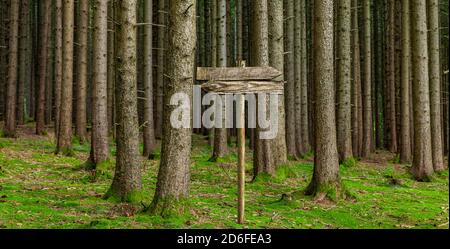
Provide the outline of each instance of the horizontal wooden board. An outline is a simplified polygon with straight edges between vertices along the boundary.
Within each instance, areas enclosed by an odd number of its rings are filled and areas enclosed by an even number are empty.
[[[229,94],[244,93],[265,93],[284,94],[284,86],[283,82],[271,81],[211,81],[201,85],[202,89],[207,92],[211,92],[220,94],[224,94],[231,93]]]
[[[202,81],[209,81],[214,80],[223,81],[232,80],[236,81],[249,80],[272,80],[277,77],[283,74],[274,68],[270,67],[225,67],[221,68],[203,67],[197,67],[197,80]]]

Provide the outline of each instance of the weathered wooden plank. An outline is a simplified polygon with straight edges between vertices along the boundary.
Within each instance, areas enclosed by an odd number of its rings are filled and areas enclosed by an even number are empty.
[[[203,67],[197,67],[197,80],[201,81],[220,80],[218,81],[237,80],[272,80],[279,76],[283,74],[274,68],[270,67],[225,67],[221,68]]]
[[[283,82],[271,81],[211,81],[201,85],[201,88],[207,92],[211,92],[221,94],[225,94],[229,93],[231,94],[242,93],[266,93],[283,94],[284,90],[284,86]]]

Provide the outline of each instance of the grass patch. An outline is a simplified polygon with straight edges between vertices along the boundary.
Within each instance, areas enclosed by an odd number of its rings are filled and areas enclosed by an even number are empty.
[[[219,162],[208,162],[212,151],[203,137],[195,136],[192,157],[189,204],[185,214],[177,215],[167,218],[142,212],[144,208],[149,206],[153,198],[156,184],[160,153],[158,149],[155,153],[155,160],[146,160],[143,168],[141,202],[130,204],[109,201],[102,198],[110,187],[114,172],[113,161],[104,170],[104,174],[94,177],[90,171],[76,169],[89,157],[89,144],[74,145],[75,157],[67,157],[54,154],[55,146],[54,142],[44,137],[36,138],[0,139],[0,228],[77,228],[98,229],[121,228],[318,228],[437,228],[448,229],[449,205],[448,170],[436,175],[432,182],[416,182],[409,174],[409,168],[405,165],[393,165],[389,162],[375,164],[362,161],[353,166],[345,166],[340,168],[342,184],[351,194],[352,198],[333,202],[321,201],[302,194],[302,190],[306,189],[312,177],[313,167],[312,163],[301,163],[293,160],[278,169],[275,176],[268,180],[251,182],[252,174],[251,151],[248,151],[246,169],[246,222],[242,225],[236,225],[237,185],[236,155],[232,149],[230,155]],[[288,195],[295,196],[294,202],[282,198]],[[389,184],[392,179],[399,180],[401,184]],[[112,144],[111,151],[116,151]]]

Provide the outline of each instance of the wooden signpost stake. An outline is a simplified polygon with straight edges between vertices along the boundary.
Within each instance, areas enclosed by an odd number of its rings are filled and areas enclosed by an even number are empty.
[[[275,78],[279,77],[282,73],[271,67],[245,67],[245,60],[239,63],[241,67],[209,68],[198,67],[196,80],[205,82],[200,86],[204,91],[219,94],[240,94],[237,115],[241,124],[238,130],[238,206],[238,215],[237,224],[243,224],[245,219],[244,212],[245,214],[245,145],[246,141],[245,136],[245,98],[244,94],[249,93],[260,93],[283,94],[283,82],[274,80]]]

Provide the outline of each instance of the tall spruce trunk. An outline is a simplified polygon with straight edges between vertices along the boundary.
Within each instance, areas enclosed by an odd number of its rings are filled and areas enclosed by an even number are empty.
[[[267,0],[263,0],[252,3],[253,11],[253,36],[252,64],[256,66],[269,66],[269,53],[268,20],[268,5]],[[267,131],[263,129],[257,124],[257,128],[255,130],[255,137],[254,164],[253,168],[254,174],[254,178],[261,174],[275,175],[276,170],[275,151],[276,153],[274,140],[262,139],[260,137],[261,132]],[[268,111],[270,107],[269,97],[266,93],[266,111]]]
[[[17,98],[17,124],[22,126],[25,122],[26,117],[25,96],[25,92],[26,84],[29,84],[31,77],[31,37],[30,30],[30,8],[29,1],[21,1],[20,14],[20,39],[19,50],[20,48],[19,57],[19,71],[18,75]]]
[[[137,1],[135,0],[116,2],[116,32],[117,37],[116,52],[117,78],[116,87],[117,127],[116,135],[117,145],[117,151],[115,172],[112,184],[108,192],[106,193],[105,198],[111,198],[118,201],[125,202],[136,202],[140,201],[142,197],[141,192],[142,188],[141,171],[141,165],[139,149],[139,134],[137,104],[136,52],[137,27],[136,29],[137,14],[136,12]]]
[[[76,126],[76,135],[82,144],[86,141],[87,133],[86,127],[87,125],[87,85],[88,69],[87,71],[88,63],[88,35],[89,13],[89,0],[79,0],[79,14],[76,32],[77,32],[77,47],[76,79],[76,108],[75,112]]]
[[[286,63],[285,72],[286,82],[285,87],[286,131],[286,135],[287,153],[289,157],[296,157],[297,153],[296,146],[295,111],[295,73],[294,52],[295,48],[294,39],[294,0],[287,0],[286,6],[285,31],[285,50],[286,58],[285,56]]]
[[[283,7],[283,0],[272,0],[268,2],[269,15],[268,17],[269,25],[269,57],[270,65],[282,72],[284,72],[284,39],[283,24],[284,20]],[[285,113],[284,96],[278,96],[278,119],[279,119],[277,136],[272,145],[274,150],[273,155],[275,161],[275,165],[279,165],[284,164],[287,160],[286,138],[285,131]],[[284,74],[277,79],[284,81]]]
[[[108,56],[108,60],[107,91],[107,105],[108,125],[109,135],[114,134],[115,127],[114,118],[114,88],[116,75],[115,74],[115,34],[114,11],[114,1],[109,1],[108,6],[108,53],[107,58]]]
[[[395,1],[389,1],[388,6],[389,11],[388,16],[388,38],[387,45],[388,51],[386,73],[386,87],[385,87],[387,95],[386,97],[387,101],[386,127],[387,147],[392,153],[397,153],[397,145],[396,122],[396,113],[395,109],[396,103],[396,87],[395,89],[396,81],[396,75],[395,44],[396,40],[395,37],[395,18],[396,14],[395,11]]]
[[[190,164],[192,128],[173,128],[171,122],[171,116],[176,106],[170,104],[171,98],[175,93],[183,93],[192,98],[192,92],[194,77],[196,38],[196,9],[194,0],[172,0],[169,9],[170,20],[169,24],[168,61],[167,69],[170,76],[165,89],[165,94],[164,103],[167,108],[164,114],[164,122],[161,161],[158,174],[157,186],[154,198],[149,211],[153,214],[160,215],[164,217],[173,214],[179,214],[187,211],[184,200],[188,198],[190,171],[189,173]],[[192,113],[188,113],[190,119],[192,119]]]
[[[427,9],[426,2],[422,0],[411,0],[411,12],[412,64],[413,93],[414,125],[414,154],[412,168],[412,173],[417,180],[422,181],[428,181],[433,173],[430,115],[429,75],[428,60],[427,22],[426,15]]]
[[[55,69],[54,67],[55,72],[54,95],[55,117],[54,116],[55,128],[55,136],[58,137],[60,116],[61,95],[62,75],[62,43],[63,29],[62,31],[63,25],[62,4],[62,0],[55,0]]]
[[[309,128],[309,120],[308,116],[309,111],[308,100],[308,65],[307,36],[307,6],[306,1],[302,1],[301,16],[301,48],[302,52],[301,57],[301,69],[302,73],[301,80],[301,135],[303,143],[303,150],[306,154],[311,151]]]
[[[325,0],[314,3],[314,14],[315,18],[314,29],[314,80],[315,102],[315,158],[314,172],[311,182],[306,190],[306,194],[315,196],[324,194],[331,198],[336,198],[341,192],[341,188],[339,174],[339,162],[336,139],[335,100],[333,63],[334,59],[333,54],[334,48],[333,25],[333,0]]]
[[[67,155],[72,155],[72,146],[71,142],[72,138],[72,108],[73,110],[72,102],[73,92],[72,94],[73,86],[73,55],[74,11],[74,2],[70,0],[63,0],[63,27],[62,68],[61,100],[60,109],[60,120],[57,141],[57,153],[61,153]]]
[[[164,64],[166,47],[165,42],[165,38],[167,26],[165,20],[166,13],[165,12],[165,1],[169,0],[158,0],[158,23],[160,26],[158,27],[157,38],[157,66],[156,92],[155,90],[156,95],[155,122],[155,134],[156,138],[162,138],[163,112],[163,92],[165,79],[164,74],[164,70],[165,66]]]
[[[217,35],[217,67],[227,67],[227,25],[226,0],[218,0],[217,11],[218,18]],[[227,137],[227,129],[223,128],[214,128],[214,142],[213,155],[210,161],[214,161],[221,157],[225,156],[228,152]],[[222,120],[222,126],[224,126],[224,120]],[[224,112],[224,109],[220,111]]]
[[[19,72],[17,84],[17,125],[24,125],[26,117],[25,116],[26,112],[25,103],[25,85],[30,83],[31,77],[31,51],[30,18],[30,8],[29,1],[21,1],[20,10],[20,34],[21,34],[19,42]]]
[[[363,67],[364,80],[362,88],[363,114],[363,132],[362,157],[367,157],[372,152],[373,148],[372,144],[373,142],[373,132],[372,93],[372,89],[371,85],[372,81],[372,73],[371,64],[372,60],[371,31],[371,0],[363,0],[363,17],[364,21],[363,26],[364,40],[363,38],[364,46],[364,69]]]
[[[303,147],[302,124],[302,91],[301,93],[302,87],[303,72],[302,69],[302,61],[301,59],[304,52],[302,49],[302,10],[304,1],[295,1],[294,8],[294,71],[295,75],[294,80],[294,94],[295,126],[295,135],[296,151],[296,155],[300,157],[304,155],[306,151],[305,151]]]
[[[145,94],[144,109],[144,129],[143,133],[144,143],[144,149],[143,153],[144,157],[149,157],[154,151],[156,144],[154,131],[153,108],[153,73],[152,75],[153,66],[152,59],[153,61],[152,52],[152,40],[153,42],[152,32],[153,28],[151,24],[153,17],[153,4],[151,0],[147,0],[149,1],[145,1],[144,9],[145,13],[145,22],[146,24],[144,32],[144,90]]]
[[[7,137],[16,137],[16,110],[17,86],[18,74],[19,38],[19,21],[20,1],[11,1],[10,18],[10,33],[9,46],[8,69],[7,80],[5,120],[4,135]]]
[[[107,105],[107,79],[108,59],[107,55],[108,37],[108,5],[107,1],[97,0],[94,2],[93,27],[93,71],[92,94],[92,124],[90,162],[94,169],[99,169],[98,167],[108,160],[109,153],[108,142],[108,128]]]
[[[39,81],[37,97],[36,123],[36,134],[41,135],[45,134],[45,117],[46,95],[46,87],[48,59],[48,47],[50,27],[51,9],[51,0],[44,0],[43,5],[43,19],[41,24],[40,35],[41,39],[39,57]]]
[[[353,0],[353,34],[352,40],[353,50],[352,56],[353,64],[353,85],[352,102],[353,106],[352,117],[352,129],[353,139],[352,137],[353,153],[357,156],[362,156],[363,136],[363,115],[362,100],[361,69],[361,58],[359,28],[358,0]]]
[[[440,49],[440,36],[439,13],[439,0],[427,0],[428,8],[428,25],[429,35],[428,39],[429,43],[429,63],[430,97],[431,119],[431,134],[432,146],[433,166],[435,171],[443,171],[445,168],[443,160],[442,130],[441,117],[441,90]]]
[[[411,50],[410,27],[410,0],[402,0],[402,50],[401,73],[401,116],[400,123],[401,121],[400,138],[400,159],[402,163],[411,162],[412,158],[411,147],[410,118],[410,93],[410,80]]]
[[[342,162],[353,157],[352,147],[351,122],[351,0],[340,0],[338,4],[338,32],[338,42],[337,40],[338,47],[336,51],[337,53],[337,76],[338,100],[337,123],[337,142],[340,162]]]

